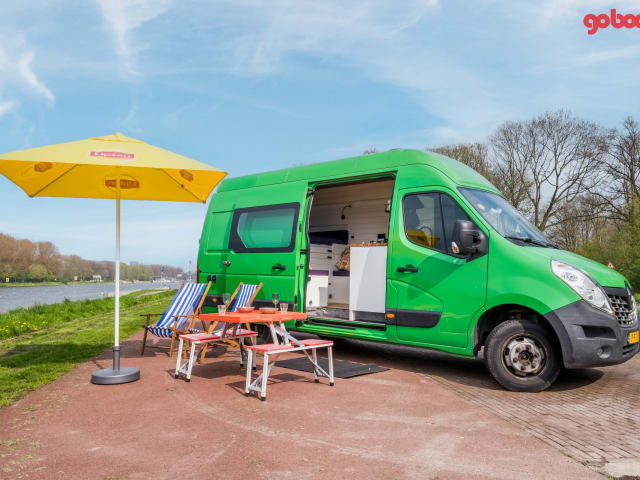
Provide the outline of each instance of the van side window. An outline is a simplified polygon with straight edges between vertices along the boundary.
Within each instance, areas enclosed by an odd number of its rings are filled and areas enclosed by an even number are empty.
[[[453,198],[445,194],[441,194],[441,203],[443,215],[445,238],[445,244],[447,248],[447,253],[453,254],[451,247],[452,236],[454,225],[457,220],[469,220],[469,217]]]
[[[411,194],[404,197],[403,204],[403,211],[405,230],[408,239],[414,243],[426,247],[442,251],[446,251],[445,243],[443,233],[443,226],[440,202],[440,194],[436,192],[428,193]]]
[[[294,248],[295,240],[295,228],[298,219],[299,203],[284,204],[236,209],[233,216],[229,241],[229,248],[239,253],[291,252]]]

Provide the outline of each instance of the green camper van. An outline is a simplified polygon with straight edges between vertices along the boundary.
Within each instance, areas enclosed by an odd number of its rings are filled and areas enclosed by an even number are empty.
[[[562,369],[612,365],[627,361],[638,352],[638,315],[630,284],[616,271],[553,245],[550,241],[518,212],[489,181],[472,169],[443,155],[415,150],[394,150],[386,152],[226,179],[212,197],[200,240],[198,263],[198,280],[214,282],[204,305],[214,310],[224,292],[232,292],[240,282],[264,284],[254,304],[260,306],[271,305],[274,292],[294,310],[307,312],[308,319],[289,328],[326,337],[344,337],[425,347],[468,358],[481,354],[490,373],[505,388],[516,391],[541,391],[553,383]]]

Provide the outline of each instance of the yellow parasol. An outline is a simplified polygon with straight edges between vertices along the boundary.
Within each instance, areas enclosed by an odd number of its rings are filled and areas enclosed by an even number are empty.
[[[0,172],[21,188],[30,196],[116,199],[115,316],[115,332],[113,368],[96,371],[92,376],[92,382],[100,384],[114,384],[130,382],[139,379],[139,370],[131,367],[120,367],[119,326],[120,270],[120,200],[148,200],[194,202],[205,202],[216,185],[225,177],[227,173],[208,165],[120,134],[89,139],[0,154]]]

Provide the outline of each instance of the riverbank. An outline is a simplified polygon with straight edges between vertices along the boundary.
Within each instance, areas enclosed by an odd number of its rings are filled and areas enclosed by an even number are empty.
[[[20,282],[0,283],[0,288],[25,287],[33,287],[56,286],[66,285],[70,286],[79,285],[114,285],[113,281],[96,282],[92,281],[71,281],[67,282],[53,281],[48,282]],[[133,281],[121,280],[121,284],[149,283],[151,281]],[[154,282],[161,286],[165,283],[172,283],[170,282]]]
[[[37,286],[18,288],[0,288],[0,313],[7,312],[22,307],[26,308],[42,304],[53,304],[60,303],[67,299],[73,301],[104,298],[114,296],[115,287],[114,283],[97,283],[89,282],[82,284],[78,283],[47,286]],[[136,282],[136,283],[123,282],[120,287],[122,293],[152,289],[174,289],[181,285],[177,282],[173,283]]]
[[[79,364],[89,360],[109,348],[113,343],[113,320],[114,298],[103,298],[94,300],[66,301],[58,304],[42,305],[14,310],[0,314],[0,407],[11,403],[37,388],[56,379]],[[165,310],[175,292],[176,291],[162,291],[155,295],[142,295],[146,290],[121,297],[120,335],[123,340],[139,329],[142,323],[140,315],[148,312],[159,313]]]
[[[91,283],[89,282],[61,282],[53,281],[51,282],[20,282],[0,283],[0,288],[36,287],[51,286],[56,286],[68,284],[73,283],[78,284]]]

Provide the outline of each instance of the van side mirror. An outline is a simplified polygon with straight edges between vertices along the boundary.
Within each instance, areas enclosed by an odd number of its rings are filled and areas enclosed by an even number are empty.
[[[475,257],[485,255],[488,251],[488,243],[486,235],[471,221],[463,220],[457,220],[454,225],[452,236],[452,241],[451,246],[453,253],[466,257]]]

